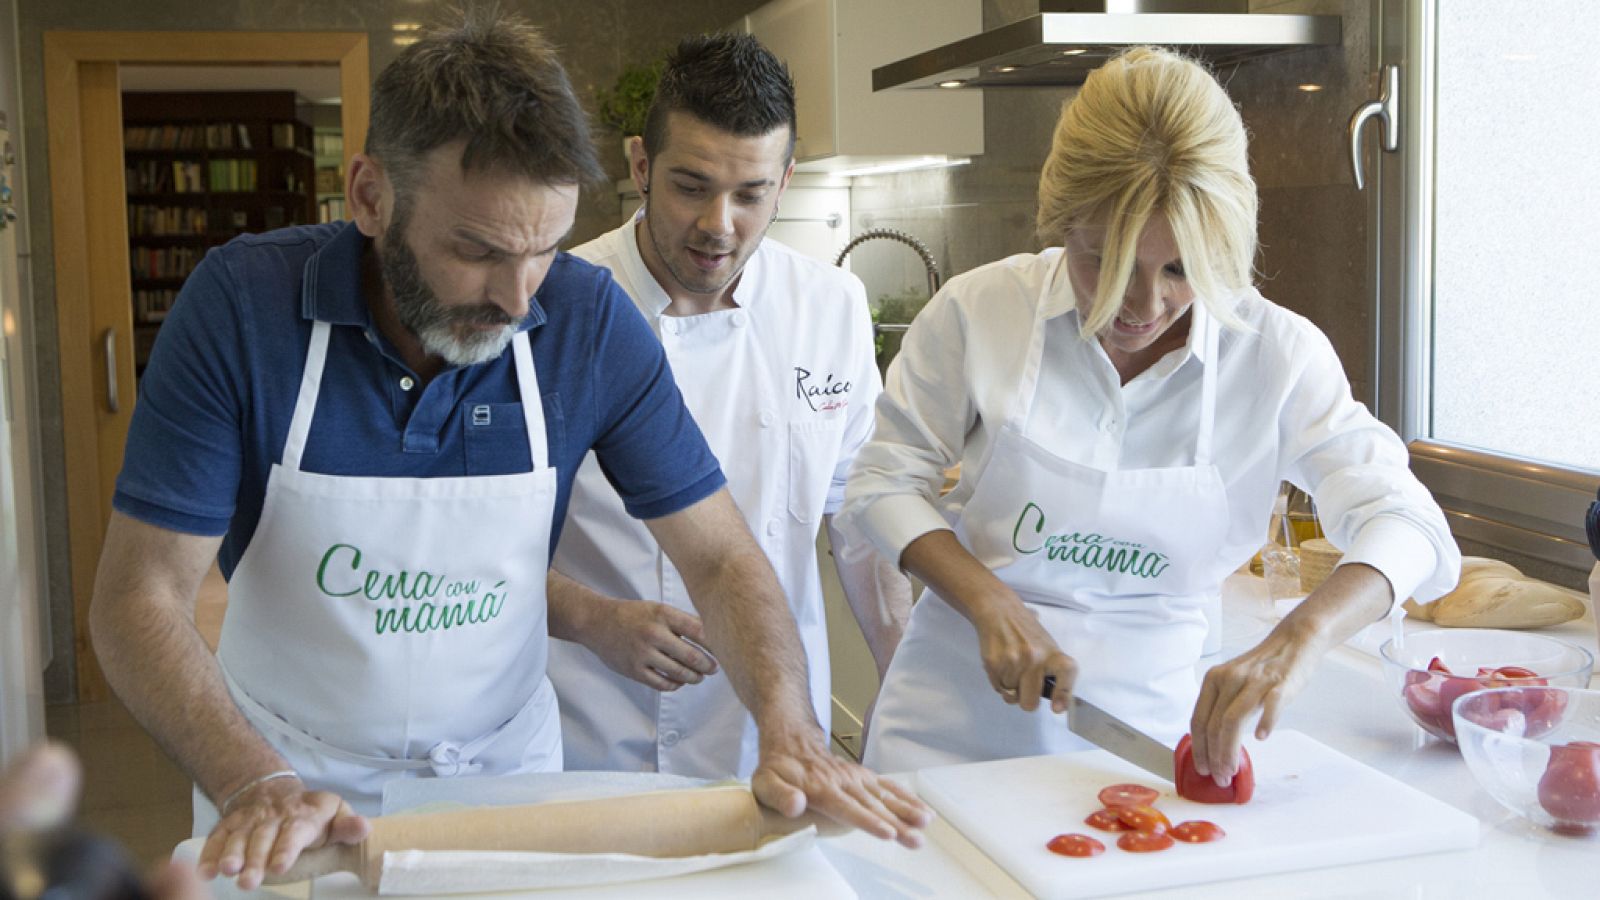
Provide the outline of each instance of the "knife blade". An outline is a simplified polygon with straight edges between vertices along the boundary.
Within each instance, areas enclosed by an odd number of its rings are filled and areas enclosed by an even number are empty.
[[[1067,712],[1068,727],[1074,734],[1164,780],[1175,783],[1173,749],[1158,741],[1074,693]],[[1042,694],[1047,700],[1053,692],[1054,677],[1046,677]]]

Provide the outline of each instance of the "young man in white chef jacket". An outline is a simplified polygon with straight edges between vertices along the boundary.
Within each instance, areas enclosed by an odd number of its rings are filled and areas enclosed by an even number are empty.
[[[645,205],[634,221],[572,252],[611,271],[659,336],[685,401],[721,463],[735,500],[779,576],[804,643],[813,708],[824,729],[830,722],[830,662],[815,538],[828,525],[840,579],[880,671],[885,670],[910,608],[909,584],[890,564],[831,525],[854,454],[869,436],[880,387],[865,291],[857,278],[764,238],[793,170],[795,113],[792,82],[786,68],[751,36],[719,35],[686,39],[667,63],[641,142],[632,142],[630,168]],[[734,688],[703,648],[707,638],[682,579],[647,530],[629,516],[591,453],[579,471],[550,581],[551,622],[571,623],[552,645],[549,671],[560,701],[566,767],[573,769],[651,770],[700,777],[749,776],[758,761],[758,732]]]

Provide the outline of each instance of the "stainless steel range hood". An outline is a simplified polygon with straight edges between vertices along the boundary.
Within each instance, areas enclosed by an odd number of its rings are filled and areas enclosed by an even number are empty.
[[[1343,26],[1338,16],[1250,14],[1248,0],[1039,0],[1039,14],[873,69],[873,91],[910,88],[984,88],[1076,85],[1114,53],[1131,46],[1147,44],[1171,46],[1203,58],[1220,68],[1248,59],[1292,49],[1340,44]]]

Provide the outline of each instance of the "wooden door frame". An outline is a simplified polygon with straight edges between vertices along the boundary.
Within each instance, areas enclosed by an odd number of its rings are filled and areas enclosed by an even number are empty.
[[[88,611],[117,468],[133,403],[134,366],[118,66],[125,63],[237,65],[334,64],[339,66],[345,161],[363,145],[368,120],[370,79],[368,36],[365,32],[178,32],[48,31],[43,35],[54,281],[58,341],[78,699],[95,700],[106,697],[106,684],[88,637]],[[114,348],[120,410],[110,411],[107,341]]]

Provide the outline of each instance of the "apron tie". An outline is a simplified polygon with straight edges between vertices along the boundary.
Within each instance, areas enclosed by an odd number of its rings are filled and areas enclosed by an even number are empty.
[[[483,767],[481,763],[462,760],[463,750],[462,746],[454,742],[446,740],[436,744],[428,751],[427,758],[436,777],[445,778],[479,774]]]

